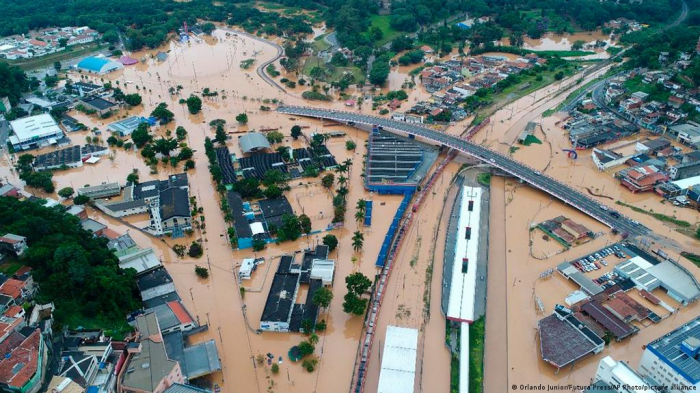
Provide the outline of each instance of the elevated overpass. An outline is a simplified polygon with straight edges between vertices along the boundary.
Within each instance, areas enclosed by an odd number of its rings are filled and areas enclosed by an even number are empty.
[[[522,163],[516,161],[502,154],[459,137],[432,130],[422,126],[364,114],[317,108],[294,106],[279,106],[276,111],[286,114],[321,119],[331,120],[352,125],[356,124],[377,125],[388,131],[413,135],[431,142],[446,146],[477,159],[487,164],[498,168],[551,195],[621,233],[625,233],[632,237],[648,235],[652,232],[644,226],[603,205],[581,192]]]

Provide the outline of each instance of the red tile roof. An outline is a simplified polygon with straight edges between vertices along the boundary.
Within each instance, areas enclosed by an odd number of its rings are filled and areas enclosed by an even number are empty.
[[[21,290],[25,287],[26,283],[15,279],[10,278],[4,283],[0,287],[0,293],[12,297],[13,299],[17,299],[21,297]]]
[[[32,270],[32,268],[28,266],[22,266],[21,268],[16,271],[14,275],[17,277],[19,277],[26,273],[31,272]]]
[[[23,309],[21,306],[17,305],[13,305],[5,311],[4,316],[13,318],[18,317],[19,317]]]
[[[11,353],[9,358],[3,358],[0,362],[0,382],[4,383],[12,387],[21,388],[29,381],[36,372],[38,368],[39,353],[41,336],[38,328]]]
[[[48,45],[48,43],[41,41],[33,39],[29,41],[29,44],[36,46],[44,47]]]
[[[167,303],[181,324],[186,324],[194,322],[187,312],[179,301],[172,301]]]

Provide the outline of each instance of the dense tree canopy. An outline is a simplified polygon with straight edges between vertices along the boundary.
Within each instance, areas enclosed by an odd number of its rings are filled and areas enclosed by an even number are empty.
[[[21,202],[13,198],[0,198],[0,230],[4,233],[12,233],[27,237],[29,248],[26,254],[22,257],[21,262],[33,268],[32,274],[40,289],[37,298],[38,303],[53,302],[56,306],[55,320],[60,324],[66,324],[76,327],[80,325],[88,327],[94,322],[106,326],[123,325],[126,314],[140,307],[133,269],[121,270],[118,266],[118,260],[106,246],[108,239],[93,237],[92,233],[84,230],[80,225],[79,218],[67,214],[62,206],[47,208],[35,202]]]

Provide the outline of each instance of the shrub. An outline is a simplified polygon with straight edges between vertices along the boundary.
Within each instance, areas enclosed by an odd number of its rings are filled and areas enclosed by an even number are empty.
[[[198,277],[203,278],[207,278],[209,277],[209,273],[208,269],[197,265],[195,267],[195,272]]]

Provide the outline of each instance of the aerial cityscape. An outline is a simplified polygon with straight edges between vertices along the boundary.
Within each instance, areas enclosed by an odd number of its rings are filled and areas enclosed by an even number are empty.
[[[0,391],[15,393],[198,393],[205,392],[500,393],[520,391],[681,393],[700,389],[700,0],[528,0],[260,1],[164,0],[0,1],[4,13],[0,27]]]

